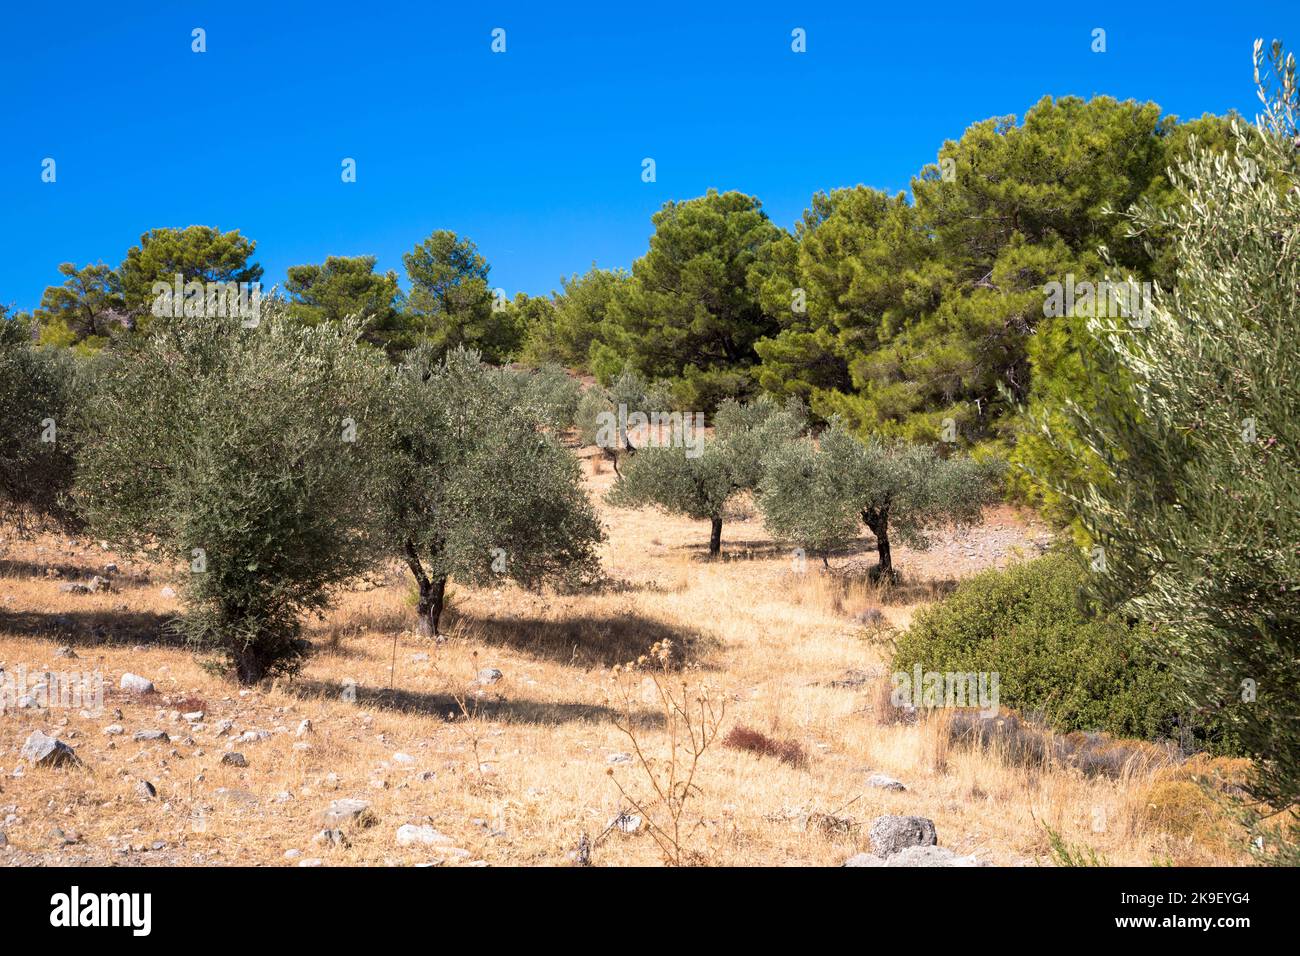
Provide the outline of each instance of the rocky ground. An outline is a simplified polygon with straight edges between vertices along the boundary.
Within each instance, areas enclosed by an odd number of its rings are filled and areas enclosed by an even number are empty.
[[[1020,865],[1051,860],[1044,821],[1072,843],[1093,846],[1111,863],[1226,862],[1241,851],[1195,803],[1191,817],[1152,816],[1153,801],[1200,791],[1157,762],[1117,778],[1087,777],[1068,767],[1022,767],[993,753],[956,747],[944,722],[885,720],[878,706],[888,658],[873,621],[904,628],[914,610],[972,572],[1038,553],[1052,541],[1047,529],[1012,509],[992,509],[980,529],[942,534],[928,552],[894,549],[904,583],[884,594],[858,572],[872,563],[872,543],[799,574],[752,514],[741,513],[724,528],[724,561],[705,561],[706,526],[649,512],[622,512],[602,506],[611,535],[604,559],[612,584],[596,595],[533,595],[514,588],[455,592],[447,641],[431,642],[412,632],[408,585],[399,567],[354,584],[307,633],[317,650],[299,677],[242,690],[172,639],[165,624],[178,610],[179,570],[109,552],[91,540],[7,538],[0,551],[0,667],[24,684],[0,717],[0,863],[11,865],[658,865],[666,856],[649,829],[666,822],[649,777],[667,768],[672,753],[643,675],[628,708],[615,693],[611,668],[668,639],[690,662],[686,678],[726,705],[719,737],[702,757],[682,839],[685,861],[735,865]],[[51,679],[98,672],[106,681],[102,702],[50,700]],[[600,470],[589,478],[597,497],[612,477]],[[733,729],[770,743],[737,746]]]

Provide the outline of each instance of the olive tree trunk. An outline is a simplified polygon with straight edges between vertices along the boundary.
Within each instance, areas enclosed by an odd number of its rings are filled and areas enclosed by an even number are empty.
[[[889,515],[888,508],[863,510],[862,519],[876,539],[878,555],[878,566],[871,571],[872,579],[893,581],[894,577],[889,536]]]

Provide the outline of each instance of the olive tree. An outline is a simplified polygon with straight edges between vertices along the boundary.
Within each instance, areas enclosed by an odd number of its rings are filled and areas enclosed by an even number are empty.
[[[1165,209],[1143,206],[1128,214],[1135,234],[1168,234],[1179,270],[1173,290],[1154,290],[1139,328],[1125,319],[1094,318],[1089,329],[1099,344],[1089,374],[1103,396],[1092,409],[1070,406],[1070,425],[1104,469],[1099,480],[1057,481],[1055,489],[1076,511],[1093,542],[1090,583],[1109,603],[1150,624],[1149,643],[1154,655],[1178,675],[1187,704],[1225,723],[1254,762],[1249,789],[1260,813],[1291,834],[1291,863],[1300,862],[1300,710],[1295,706],[1300,677],[1300,454],[1300,81],[1294,58],[1275,43],[1270,53],[1256,43],[1256,76],[1265,110],[1253,129],[1234,122],[1232,152],[1226,157],[1200,145],[1169,176],[1184,201]],[[1063,452],[1073,451],[1064,436],[1046,430]]]
[[[127,549],[157,542],[163,558],[179,558],[188,564],[184,587],[185,612],[177,625],[197,648],[218,651],[243,684],[297,669],[309,646],[301,635],[300,614],[325,608],[332,587],[367,568],[380,552],[372,534],[375,462],[380,460],[387,365],[381,353],[360,341],[360,327],[353,323],[307,327],[288,320],[280,304],[263,307],[260,325],[247,329],[238,318],[194,317],[158,329],[140,348],[117,359],[100,377],[96,395],[76,424],[82,454],[76,491],[97,534]]]
[[[652,445],[634,450],[607,497],[611,504],[622,507],[653,506],[697,520],[710,521],[709,555],[716,556],[721,552],[721,534],[728,504],[739,492],[756,490],[763,475],[763,458],[770,447],[792,441],[806,426],[805,408],[796,400],[783,406],[764,396],[748,404],[725,400],[715,414],[713,439],[708,439],[690,416],[672,420],[671,435],[652,425]]]
[[[642,414],[648,421],[655,413],[666,414],[674,407],[670,383],[663,381],[649,383],[631,367],[624,367],[621,373],[612,380],[608,387],[596,385],[587,389],[578,399],[574,412],[574,424],[578,431],[579,440],[586,445],[597,445],[614,466],[615,472],[619,471],[619,457],[637,451],[626,429],[630,419]]]
[[[0,516],[23,529],[33,522],[49,522],[72,530],[81,523],[70,497],[76,462],[70,416],[84,387],[85,375],[76,358],[66,350],[34,345],[27,323],[5,318],[0,309]]]
[[[759,501],[768,527],[777,537],[792,541],[822,555],[857,536],[860,521],[874,534],[879,561],[871,576],[886,579],[894,578],[891,545],[896,540],[920,550],[931,546],[931,534],[937,527],[979,523],[983,506],[996,500],[999,464],[960,456],[942,457],[934,446],[872,439],[858,441],[837,418],[816,441],[808,439],[787,447],[774,449],[767,460]]]
[[[598,573],[597,547],[604,537],[598,518],[582,486],[579,461],[561,445],[535,403],[522,401],[500,386],[500,374],[481,365],[479,354],[459,347],[440,359],[433,347],[419,346],[407,354],[392,384],[379,523],[388,548],[408,565],[417,583],[420,630],[430,635],[438,635],[449,579],[476,586],[508,578],[533,589],[547,582],[577,583]]]
[[[582,394],[581,384],[558,364],[548,363],[536,369],[505,367],[493,371],[499,378],[499,386],[517,403],[530,406],[548,427],[556,432],[564,431],[574,422]]]

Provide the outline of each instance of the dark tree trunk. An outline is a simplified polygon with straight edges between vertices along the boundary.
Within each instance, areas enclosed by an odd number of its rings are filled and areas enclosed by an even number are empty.
[[[240,684],[252,685],[261,681],[268,674],[268,666],[261,651],[255,643],[246,646],[234,653],[237,680]]]
[[[878,566],[871,571],[871,577],[875,580],[894,581],[894,572],[892,566],[891,551],[888,530],[888,509],[872,509],[862,511],[863,521],[876,538],[878,554]]]
[[[447,580],[445,576],[435,579],[430,577],[425,570],[414,542],[407,540],[404,547],[407,564],[416,580],[418,588],[417,612],[419,633],[425,636],[435,637],[439,635],[439,626],[441,614],[444,608],[446,586]]]
[[[720,553],[721,537],[723,522],[722,517],[715,517],[711,519],[711,531],[709,547],[709,553],[711,557],[715,557]]]
[[[440,618],[444,608],[446,584],[446,577],[420,582],[417,609],[419,617],[419,631],[422,635],[432,637],[439,636]]]

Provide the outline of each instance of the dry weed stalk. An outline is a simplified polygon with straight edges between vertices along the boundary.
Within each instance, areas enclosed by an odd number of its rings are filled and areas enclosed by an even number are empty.
[[[448,711],[447,720],[466,740],[473,756],[475,771],[480,788],[491,789],[483,772],[480,751],[481,733],[479,727],[479,698],[477,694],[472,695],[459,688],[454,679],[448,677],[439,667],[436,658],[431,661],[431,668],[435,675],[447,682],[450,689],[450,695],[459,712]],[[477,684],[477,674],[478,652],[474,651],[472,655],[473,667],[476,675],[475,680],[470,686]]]
[[[636,758],[654,793],[653,799],[639,800],[630,794],[611,769],[606,770],[624,798],[644,820],[648,831],[671,866],[698,862],[703,858],[684,845],[700,824],[683,834],[685,810],[692,797],[702,792],[696,780],[703,755],[717,737],[725,715],[727,701],[704,681],[689,681],[690,667],[674,674],[672,667],[673,643],[667,639],[654,644],[649,654],[623,665],[615,665],[610,676],[618,699],[614,724],[628,738]],[[638,734],[633,709],[634,688],[638,686],[635,675],[647,675],[653,686],[655,702],[662,713],[664,730],[668,737],[667,752],[661,760],[648,755]]]

